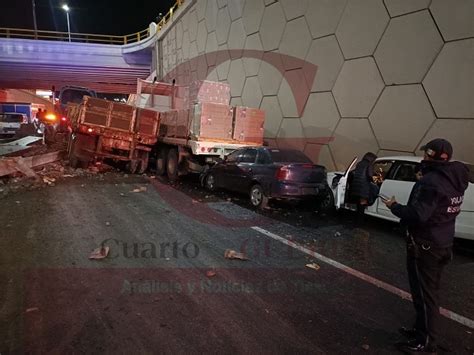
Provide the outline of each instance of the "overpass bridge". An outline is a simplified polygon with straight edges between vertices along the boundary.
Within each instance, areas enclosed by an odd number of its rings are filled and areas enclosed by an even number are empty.
[[[137,78],[145,78],[149,76],[152,62],[153,32],[153,25],[148,29],[139,33],[132,39],[128,36],[90,36],[85,37],[73,36],[71,42],[62,40],[64,33],[36,32],[36,38],[19,38],[29,31],[21,30],[0,29],[0,88],[21,89],[50,89],[53,85],[57,88],[66,85],[73,85],[89,87],[99,92],[107,92],[128,94],[136,92],[136,86]]]
[[[184,0],[178,0],[158,24],[152,23],[146,30],[133,34],[124,36],[87,34],[20,29],[0,28],[0,88],[9,89],[50,89],[53,85],[57,88],[67,85],[83,86],[105,93],[120,93],[127,94],[136,93],[137,78],[146,79],[152,71],[153,49],[156,43],[156,37],[159,31],[169,20],[173,19],[174,12],[183,4]]]

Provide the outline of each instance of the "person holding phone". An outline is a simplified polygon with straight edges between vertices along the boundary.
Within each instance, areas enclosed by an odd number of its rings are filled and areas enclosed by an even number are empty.
[[[421,164],[421,173],[420,178],[414,186],[406,206],[398,203],[395,198],[381,198],[393,214],[401,219],[401,223],[407,228],[407,267],[410,289],[416,314],[416,319],[413,327],[403,327],[399,329],[402,334],[411,339],[407,342],[399,344],[400,350],[410,353],[421,353],[436,354],[440,317],[438,300],[441,275],[444,268],[452,258],[452,248],[455,231],[455,220],[461,209],[465,191],[469,182],[469,171],[466,165],[460,162],[451,162],[453,151],[452,145],[446,139],[434,139],[421,148],[424,152],[424,158]]]

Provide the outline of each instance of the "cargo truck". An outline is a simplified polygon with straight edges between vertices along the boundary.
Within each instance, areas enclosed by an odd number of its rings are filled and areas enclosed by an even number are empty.
[[[68,142],[68,149],[69,159],[72,166],[87,165],[93,160],[108,159],[124,162],[129,173],[142,173],[148,168],[149,154],[156,142],[159,128],[159,112],[145,109],[137,108],[133,106],[91,97],[85,95],[81,104],[69,103],[67,109],[67,118],[71,125],[71,133]]]
[[[137,87],[137,98],[150,95],[148,102],[160,101],[161,121],[157,142],[153,150],[156,160],[156,174],[161,176],[166,175],[170,181],[175,181],[180,176],[192,173],[203,175],[210,167],[230,153],[238,149],[249,146],[261,146],[263,142],[263,129],[265,117],[265,113],[258,109],[242,107],[230,107],[228,104],[230,100],[230,88],[228,84],[208,81],[195,81],[188,87],[178,86],[167,83],[146,81],[139,79]],[[169,109],[163,110],[163,97],[169,99]]]

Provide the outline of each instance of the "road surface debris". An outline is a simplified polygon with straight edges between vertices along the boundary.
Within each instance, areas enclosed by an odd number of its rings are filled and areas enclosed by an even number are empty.
[[[318,264],[314,263],[312,263],[304,265],[308,268],[313,269],[317,271],[320,270],[320,266]]]
[[[106,246],[102,246],[102,247],[96,249],[90,254],[89,259],[94,260],[99,260],[103,259],[107,257],[110,250],[110,247]]]
[[[224,255],[225,258],[228,259],[235,259],[245,261],[249,259],[242,253],[239,253],[235,251],[230,249],[226,249]]]

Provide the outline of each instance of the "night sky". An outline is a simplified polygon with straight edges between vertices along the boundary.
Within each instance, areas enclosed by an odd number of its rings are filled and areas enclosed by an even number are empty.
[[[166,13],[177,0],[121,0],[117,1],[109,0],[35,0],[38,30],[50,30],[67,32],[66,14],[61,8],[62,4],[67,3],[71,9],[70,14],[71,32],[99,34],[124,35],[134,33],[146,29],[150,22],[154,21],[160,12]],[[0,0],[0,27],[33,29],[32,0]]]

